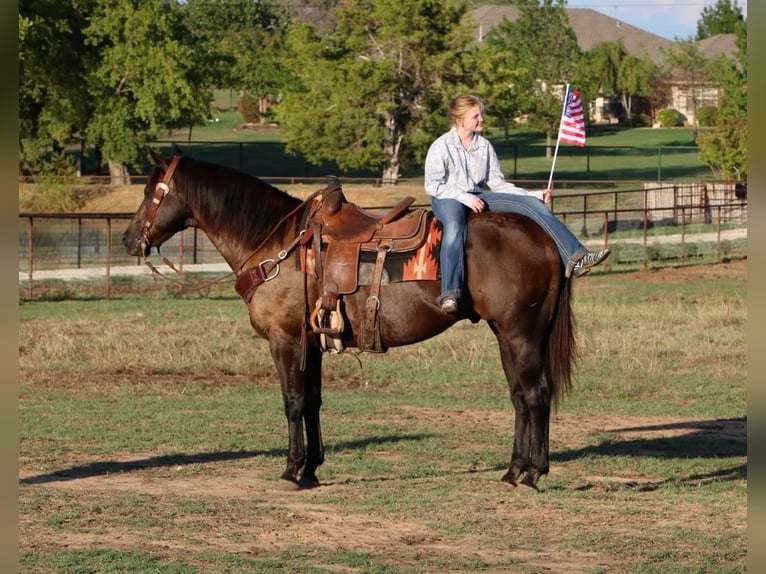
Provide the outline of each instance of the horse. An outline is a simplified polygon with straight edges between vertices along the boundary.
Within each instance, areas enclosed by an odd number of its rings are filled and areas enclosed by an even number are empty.
[[[325,459],[320,423],[323,349],[306,316],[320,295],[317,278],[298,266],[299,245],[306,234],[305,217],[311,201],[301,200],[254,176],[224,166],[193,159],[176,149],[168,159],[150,149],[154,164],[144,192],[144,198],[123,235],[123,244],[129,254],[146,258],[173,235],[192,226],[203,231],[237,277],[254,272],[260,279],[250,296],[244,298],[254,332],[267,341],[279,378],[288,430],[287,464],[281,477],[298,490],[319,486],[317,471]],[[553,240],[529,218],[509,213],[484,212],[470,215],[465,250],[467,283],[463,298],[467,306],[456,315],[443,314],[435,301],[440,292],[440,279],[388,283],[380,287],[378,316],[381,340],[386,348],[415,344],[440,334],[460,320],[485,321],[495,336],[515,415],[512,448],[508,469],[500,480],[514,486],[522,485],[538,491],[538,479],[549,472],[549,424],[551,411],[570,388],[576,352],[571,280],[566,275]],[[341,336],[345,348],[359,348],[360,323],[364,318],[371,286],[360,285],[356,291],[343,297],[345,322]]]

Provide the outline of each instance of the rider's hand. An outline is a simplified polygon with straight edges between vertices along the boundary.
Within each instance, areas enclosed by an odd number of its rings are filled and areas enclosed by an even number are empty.
[[[543,190],[543,198],[542,198],[545,204],[550,204],[551,202],[552,193],[552,189],[548,188],[548,189]]]
[[[483,211],[485,207],[485,203],[479,196],[474,197],[470,207],[471,210],[476,213],[479,213]]]

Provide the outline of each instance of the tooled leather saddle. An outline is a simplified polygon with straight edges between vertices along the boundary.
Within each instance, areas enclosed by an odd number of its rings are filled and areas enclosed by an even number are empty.
[[[379,352],[387,351],[380,337],[379,309],[381,305],[380,290],[386,258],[389,254],[415,251],[425,243],[432,213],[425,209],[409,209],[415,199],[408,196],[384,214],[366,210],[347,200],[337,178],[330,177],[326,188],[317,199],[318,205],[309,221],[313,231],[314,263],[320,294],[310,318],[310,326],[321,337],[324,350],[343,351],[340,337],[345,327],[340,303],[342,296],[355,292],[360,284],[359,269],[363,254],[374,254],[375,259],[365,313],[362,319],[357,343],[361,350]]]

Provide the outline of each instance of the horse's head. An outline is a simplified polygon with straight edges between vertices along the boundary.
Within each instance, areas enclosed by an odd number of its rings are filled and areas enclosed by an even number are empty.
[[[182,200],[174,179],[181,155],[177,149],[169,161],[150,149],[155,165],[144,191],[144,198],[123,236],[123,243],[128,253],[134,255],[148,256],[152,246],[157,248],[175,234],[189,225],[190,215]]]

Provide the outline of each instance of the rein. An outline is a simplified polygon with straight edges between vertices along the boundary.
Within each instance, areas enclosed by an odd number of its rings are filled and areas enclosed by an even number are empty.
[[[321,205],[321,201],[314,205],[306,218],[307,226],[299,231],[298,235],[287,247],[280,250],[276,257],[263,260],[256,265],[245,269],[246,265],[252,258],[267,242],[286,221],[308,205],[326,189],[319,189],[313,193],[299,205],[283,217],[260,243],[242,262],[238,267],[236,272],[238,276],[235,286],[236,292],[248,303],[258,286],[275,278],[279,275],[280,265],[299,244],[305,245],[313,237],[313,228],[308,223]]]
[[[244,297],[240,289],[246,289],[250,296],[261,283],[269,281],[279,276],[280,265],[299,244],[304,244],[310,240],[314,230],[308,226],[300,231],[298,235],[287,247],[280,250],[276,257],[263,260],[254,267],[243,269],[247,264],[286,221],[315,199],[325,189],[319,189],[313,193],[299,205],[283,217],[251,253],[243,259],[240,265],[235,270],[221,277],[191,288],[192,291],[198,291],[228,280],[234,275],[238,276],[235,287],[239,294]],[[146,251],[145,247],[150,244],[150,231],[156,217],[160,204],[170,191],[169,185],[182,155],[174,154],[162,180],[156,184],[153,199],[148,211],[142,231],[140,243],[142,251]],[[189,288],[184,281],[173,278],[162,272],[150,261],[144,256],[143,261],[147,265],[154,275],[158,276],[185,289]],[[180,272],[167,257],[162,257],[162,262],[180,276]],[[319,207],[318,203],[306,219],[308,222]],[[241,278],[248,285],[242,288]]]
[[[147,214],[143,228],[140,243],[142,252],[146,251],[145,246],[150,244],[150,239],[149,235],[155,219],[160,204],[170,191],[169,186],[175,171],[180,161],[181,155],[175,152],[162,180],[156,184],[153,199]],[[230,278],[235,273],[231,272],[224,276],[191,288],[188,287],[185,282],[171,277],[163,273],[150,261],[144,256],[143,260],[155,276],[159,276],[170,282],[175,284],[185,289],[189,289],[193,291],[199,291],[212,286],[223,282]],[[162,262],[175,272],[181,276],[181,272],[166,257],[162,257]]]

